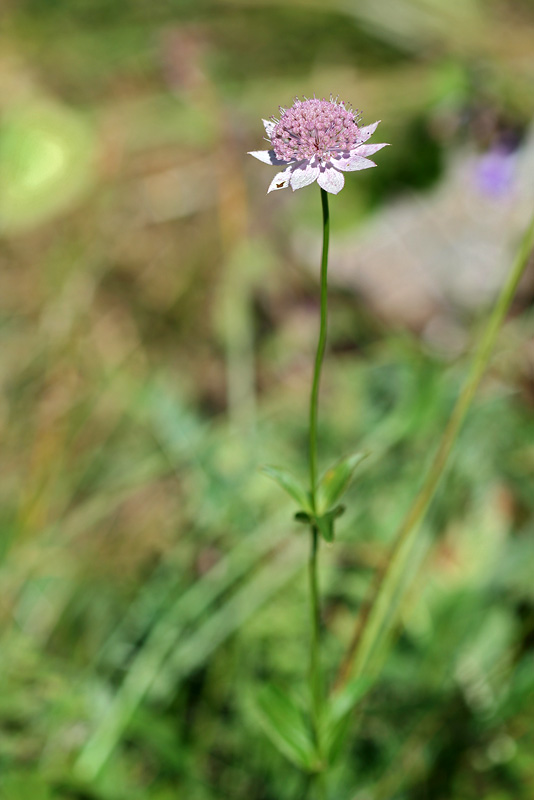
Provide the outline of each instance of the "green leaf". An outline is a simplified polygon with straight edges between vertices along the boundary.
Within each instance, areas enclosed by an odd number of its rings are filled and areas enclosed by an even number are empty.
[[[297,511],[294,516],[295,520],[304,524],[312,524],[314,521],[314,517],[306,512],[302,511]]]
[[[322,537],[328,542],[332,542],[334,538],[334,524],[336,519],[344,513],[346,507],[339,505],[320,516],[316,517],[315,521]]]
[[[307,723],[300,709],[293,700],[276,686],[267,684],[252,701],[253,713],[264,732],[276,748],[288,759],[300,768],[311,772],[318,768],[318,757],[310,733],[310,727]]]
[[[347,736],[351,720],[351,713],[370,687],[372,682],[367,678],[360,677],[351,681],[345,686],[333,695],[329,701],[325,718],[325,725],[323,738],[329,761],[335,761],[341,752],[343,744]]]
[[[276,482],[282,488],[299,504],[305,512],[313,513],[309,494],[300,483],[299,481],[286,471],[276,467],[270,466],[264,466],[261,471]]]
[[[326,723],[323,738],[324,749],[329,763],[334,764],[343,753],[343,747],[350,733],[351,723],[351,715],[347,713],[342,717],[335,721],[330,721]]]
[[[319,515],[325,514],[339,499],[347,488],[358,465],[367,457],[368,453],[355,453],[341,460],[327,471],[322,478],[317,489],[317,511]]]
[[[329,702],[328,715],[330,721],[335,722],[343,718],[346,714],[350,713],[372,685],[372,682],[370,678],[359,677],[348,682],[344,687],[333,694]]]

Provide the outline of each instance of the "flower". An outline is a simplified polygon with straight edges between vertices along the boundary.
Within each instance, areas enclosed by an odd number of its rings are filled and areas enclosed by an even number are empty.
[[[517,154],[516,149],[505,144],[497,144],[478,159],[475,175],[477,185],[481,192],[489,196],[498,197],[503,197],[511,193],[513,188],[517,164]]]
[[[248,152],[253,156],[263,162],[274,166],[285,165],[285,169],[276,174],[269,187],[268,192],[288,187],[297,190],[317,181],[321,188],[335,195],[344,187],[344,173],[377,166],[367,158],[387,145],[383,143],[369,145],[365,144],[377,128],[379,121],[364,127],[358,127],[359,116],[343,102],[331,96],[330,100],[313,98],[301,101],[297,98],[291,108],[280,107],[280,119],[263,120],[268,139],[273,148],[269,150]]]

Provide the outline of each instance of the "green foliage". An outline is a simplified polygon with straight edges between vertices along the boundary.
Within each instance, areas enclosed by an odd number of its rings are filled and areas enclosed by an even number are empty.
[[[95,153],[95,143],[93,133],[86,120],[58,104],[34,102],[19,106],[3,118],[0,130],[0,173],[2,177],[2,192],[0,196],[0,233],[17,232],[31,228],[84,197],[90,189],[93,182],[92,163]]]
[[[339,505],[329,511],[315,518],[320,534],[326,542],[333,542],[334,538],[334,526],[335,520],[343,514],[345,510],[345,506]]]
[[[310,723],[306,720],[304,712],[293,699],[276,686],[267,683],[250,701],[256,718],[270,740],[280,751],[286,757],[296,765],[305,771],[312,772],[318,768],[318,757],[312,740]]]
[[[345,512],[345,507],[336,503],[347,489],[357,467],[367,455],[358,453],[342,459],[325,473],[319,482],[317,489],[317,510],[313,511],[310,493],[292,475],[285,470],[276,467],[268,466],[263,467],[262,471],[276,482],[300,506],[300,510],[295,513],[295,519],[299,522],[317,527],[323,539],[330,544],[334,539],[334,522]]]
[[[335,763],[342,753],[355,710],[358,706],[365,694],[371,688],[371,680],[359,677],[347,682],[342,689],[335,691],[329,699],[324,726],[326,752],[330,762]]]
[[[317,512],[321,515],[333,509],[338,500],[342,497],[349,485],[359,464],[368,456],[364,453],[356,453],[342,459],[327,471],[320,480],[317,490]]]
[[[285,490],[290,497],[297,502],[305,514],[313,514],[313,510],[311,506],[311,499],[308,491],[302,486],[298,480],[285,470],[271,466],[266,466],[261,469],[265,474],[273,479],[281,488]],[[300,516],[298,520],[302,521],[304,517]]]

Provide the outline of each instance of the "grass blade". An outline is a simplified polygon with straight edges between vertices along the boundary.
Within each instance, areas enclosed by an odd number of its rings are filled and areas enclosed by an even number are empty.
[[[341,665],[334,688],[339,689],[351,678],[355,679],[367,673],[370,662],[382,637],[391,626],[399,599],[398,587],[402,582],[404,573],[410,568],[410,559],[421,522],[435,494],[452,449],[491,355],[498,332],[509,308],[534,246],[534,217],[525,234],[509,276],[497,300],[474,357],[468,377],[454,408],[432,463],[421,488],[395,536],[390,556],[383,570],[378,573],[368,601],[362,607],[348,651]]]

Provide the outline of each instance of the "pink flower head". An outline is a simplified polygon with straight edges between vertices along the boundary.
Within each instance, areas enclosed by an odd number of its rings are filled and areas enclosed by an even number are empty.
[[[321,99],[296,99],[293,106],[287,109],[280,107],[280,119],[263,120],[269,142],[272,146],[271,150],[253,151],[248,153],[263,162],[274,166],[285,165],[285,169],[274,176],[267,193],[290,186],[294,190],[302,188],[317,180],[319,186],[328,192],[336,194],[344,187],[344,172],[358,170],[376,166],[368,157],[388,145],[384,143],[367,145],[365,143],[375,131],[379,122],[360,128],[358,115],[343,103],[331,96],[330,100]]]

